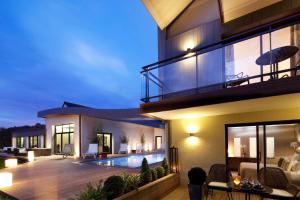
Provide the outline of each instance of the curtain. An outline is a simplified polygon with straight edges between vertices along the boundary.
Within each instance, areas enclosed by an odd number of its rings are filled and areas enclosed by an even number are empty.
[[[234,46],[232,45],[230,45],[225,47],[225,71],[226,75],[225,79],[227,79],[227,77],[231,77],[235,75],[235,71],[234,58]]]
[[[291,45],[296,46],[299,48],[300,48],[300,24],[296,24],[296,25],[291,26]],[[300,51],[298,51],[296,55],[292,57],[291,58],[290,60],[291,68],[293,68],[300,65]],[[295,74],[295,71],[292,71],[291,76],[300,75],[300,70],[297,70],[297,74]]]

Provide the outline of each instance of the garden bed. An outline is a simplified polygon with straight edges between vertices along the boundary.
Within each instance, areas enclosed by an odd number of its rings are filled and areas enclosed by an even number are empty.
[[[146,200],[161,199],[180,185],[180,177],[178,173],[174,173],[166,176],[150,183],[138,188],[138,189],[125,194],[117,198],[114,199],[117,200],[130,200],[134,199],[137,200],[141,199]]]

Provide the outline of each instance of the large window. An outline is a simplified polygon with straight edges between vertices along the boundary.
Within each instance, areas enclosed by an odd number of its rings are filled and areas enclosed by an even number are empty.
[[[71,124],[57,125],[55,127],[55,153],[61,153],[63,149],[66,144],[73,144],[74,142],[74,125],[72,122]]]
[[[17,148],[24,148],[25,146],[25,138],[23,137],[17,137],[16,140],[16,144]]]
[[[29,148],[37,148],[38,146],[38,136],[30,136],[29,139]]]
[[[227,125],[227,152],[228,152],[226,160],[228,167],[232,176],[240,176],[242,178],[257,179],[257,173],[261,168],[270,166],[271,167],[280,167],[285,173],[292,174],[300,174],[300,171],[298,165],[300,166],[300,123],[296,122],[286,122],[267,122],[255,123],[241,126],[237,125]],[[282,163],[284,159],[284,165]]]

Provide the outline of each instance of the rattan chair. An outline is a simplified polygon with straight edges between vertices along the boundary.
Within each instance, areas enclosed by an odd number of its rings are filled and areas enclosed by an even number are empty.
[[[207,199],[209,194],[209,190],[211,190],[213,196],[213,190],[217,190],[224,191],[227,193],[228,200],[233,199],[232,196],[231,189],[227,184],[227,172],[226,165],[224,164],[215,164],[213,165],[212,165],[209,171],[209,172],[206,183],[207,188],[206,195],[206,199]]]
[[[260,169],[258,176],[260,181],[262,185],[272,188],[272,193],[264,195],[263,197],[267,198],[278,199],[296,199],[296,197],[299,191],[295,185],[290,184],[284,172],[281,168],[273,167],[268,167]]]

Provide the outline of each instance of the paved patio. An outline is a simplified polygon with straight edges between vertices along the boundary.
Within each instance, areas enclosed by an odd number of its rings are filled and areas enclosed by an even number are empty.
[[[31,163],[27,163],[20,165],[16,168],[12,169],[2,169],[0,172],[13,172],[13,186],[11,187],[2,189],[3,191],[20,199],[25,200],[43,199],[43,200],[66,199],[72,197],[86,186],[87,182],[96,183],[100,180],[105,179],[112,175],[120,174],[126,172],[134,173],[136,170],[131,169],[108,167],[76,163],[74,159],[69,159],[54,158],[50,159],[43,159]]]

